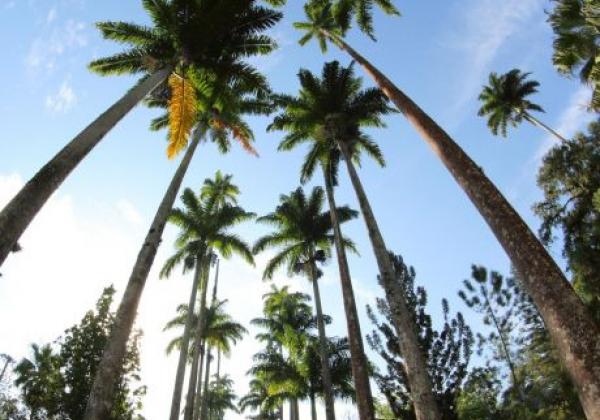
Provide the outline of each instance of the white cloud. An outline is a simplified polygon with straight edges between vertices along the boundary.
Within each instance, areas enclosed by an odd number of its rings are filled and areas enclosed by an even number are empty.
[[[462,28],[448,37],[447,41],[450,47],[457,50],[461,56],[457,58],[464,64],[464,72],[461,82],[461,90],[452,110],[452,115],[460,115],[466,105],[474,96],[481,85],[486,75],[490,70],[490,66],[510,37],[531,27],[530,21],[537,20],[537,16],[543,16],[544,0],[505,0],[501,2],[494,0],[468,0],[462,9],[466,11]]]
[[[55,113],[65,113],[71,109],[77,102],[77,97],[73,89],[68,81],[64,81],[55,94],[47,96],[45,102],[46,108]]]
[[[25,63],[28,71],[32,73],[44,69],[48,71],[56,68],[57,59],[67,51],[78,48],[85,47],[87,43],[86,25],[82,22],[72,20],[68,20],[62,27],[53,27],[33,41],[26,56]]]
[[[124,219],[128,222],[134,225],[138,225],[142,224],[143,220],[142,216],[139,212],[131,202],[125,199],[122,199],[117,202],[116,206],[119,212]]]
[[[54,7],[50,9],[47,16],[46,21],[47,24],[50,24],[56,20],[57,16],[57,11],[55,7]]]

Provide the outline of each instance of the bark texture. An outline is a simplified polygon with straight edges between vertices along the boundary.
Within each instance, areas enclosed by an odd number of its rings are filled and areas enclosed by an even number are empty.
[[[126,351],[126,346],[132,329],[140,299],[149,273],[155,258],[161,239],[164,228],[191,160],[200,140],[200,136],[195,136],[188,148],[161,202],[136,260],[123,297],[119,306],[110,338],[105,348],[92,388],[87,405],[84,420],[104,420],[109,419],[115,387],[123,362]]]
[[[337,213],[333,210],[337,208],[335,197],[334,188],[329,174],[323,169],[325,186],[333,228],[335,245],[345,312],[351,357],[351,364],[356,393],[356,401],[360,420],[375,420],[374,404],[370,385],[367,359],[365,355],[359,318],[358,316],[350,272],[347,259],[346,251],[341,239],[343,237]]]
[[[195,305],[197,298],[197,293],[202,275],[202,259],[197,257],[196,261],[195,274],[188,306],[188,312],[181,345],[175,383],[172,399],[170,420],[178,420],[179,418],[182,393],[188,356],[188,352],[190,343],[191,332],[195,310]]]
[[[50,197],[84,158],[124,116],[148,94],[169,76],[171,69],[167,68],[156,72],[143,82],[133,88],[109,108],[79,134],[38,171],[12,199],[0,213],[0,266],[1,266],[25,230]]]
[[[520,277],[526,290],[532,298],[542,316],[562,361],[575,385],[587,418],[591,420],[600,420],[600,332],[600,328],[595,322],[559,267],[524,221],[481,169],[436,122],[374,66],[342,40],[323,32],[343,50],[349,53],[364,69],[404,115],[443,163],[476,207],[510,258]]]
[[[186,399],[186,404],[184,410],[184,420],[193,420],[194,406],[196,399],[196,391],[197,385],[200,386],[201,378],[197,373],[200,368],[199,363],[201,349],[205,344],[203,339],[206,326],[206,306],[207,294],[210,266],[210,257],[205,258],[207,262],[205,265],[202,283],[202,288],[197,328],[194,335],[197,344],[192,348],[192,366]]]
[[[321,301],[317,275],[317,269],[314,260],[310,260],[310,272],[313,289],[315,306],[317,315],[317,321],[319,340],[319,352],[321,365],[323,388],[323,393],[325,404],[326,420],[335,420],[335,413],[331,374],[329,363],[329,354]]]
[[[419,345],[415,324],[404,298],[401,287],[396,278],[392,263],[387,249],[361,182],[357,174],[346,145],[339,141],[340,148],[344,157],[351,181],[355,190],[376,258],[380,274],[380,280],[386,295],[398,337],[403,357],[412,400],[417,420],[437,420],[441,418],[433,392],[433,386],[427,370],[427,363]]]

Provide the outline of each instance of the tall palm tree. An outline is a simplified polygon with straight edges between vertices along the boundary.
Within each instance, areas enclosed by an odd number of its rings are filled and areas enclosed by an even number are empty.
[[[178,250],[178,254],[183,251],[180,260],[168,259],[161,273],[161,277],[168,277],[176,264],[182,264],[184,271],[195,267],[195,274],[188,307],[192,308],[189,312],[182,340],[183,344],[180,348],[180,354],[173,396],[173,412],[179,409],[177,402],[181,400],[181,395],[186,362],[192,328],[193,315],[197,292],[200,287],[203,291],[203,301],[205,301],[207,277],[202,281],[203,274],[207,276],[206,268],[212,258],[211,253],[205,247],[205,243],[198,246],[198,242],[188,242],[184,247]],[[205,180],[201,190],[200,197],[205,204],[205,208],[208,213],[216,211],[231,202],[236,203],[236,197],[240,190],[231,182],[232,176],[227,174],[224,178],[219,170],[213,180],[209,178]],[[210,217],[209,213],[204,217]],[[216,184],[220,188],[215,188]]]
[[[236,235],[229,232],[230,228],[242,222],[252,219],[255,214],[247,212],[239,206],[234,206],[229,204],[217,205],[221,200],[208,195],[205,200],[199,199],[190,188],[183,191],[182,198],[185,209],[173,209],[169,221],[179,227],[181,231],[176,243],[177,252],[165,262],[163,274],[168,275],[175,266],[189,259],[190,255],[195,256],[196,260],[206,262],[214,250],[219,252],[224,258],[228,258],[234,253],[240,255],[248,262],[253,264],[253,257],[247,244]],[[187,354],[192,319],[191,314],[187,321],[188,331],[187,339],[188,343],[183,342],[176,378],[171,410],[172,419],[178,418]],[[199,357],[199,346],[193,346],[192,351],[193,361],[188,392],[186,411],[186,418],[191,418],[196,387],[196,379]],[[206,306],[207,285],[203,284],[200,300],[200,320],[197,324],[195,332],[196,337],[202,337],[204,328],[204,317]],[[192,295],[196,292],[193,288]]]
[[[242,412],[248,409],[257,410],[259,411],[257,415],[249,416],[250,419],[259,420],[275,420],[279,419],[279,414],[275,411],[279,405],[279,400],[269,392],[269,384],[264,378],[256,377],[250,381],[249,392],[239,399],[239,407]]]
[[[285,110],[274,119],[273,123],[269,126],[269,130],[275,129],[288,131],[285,141],[280,145],[279,150],[288,150],[301,141],[313,141],[301,169],[301,182],[304,183],[313,177],[316,167],[320,166],[322,170],[332,223],[345,312],[352,359],[352,365],[353,375],[356,386],[356,396],[359,413],[362,419],[374,419],[375,414],[370,384],[370,377],[367,359],[365,354],[355,298],[345,248],[341,240],[342,232],[337,213],[333,209],[337,208],[334,189],[337,184],[339,163],[341,158],[340,149],[326,141],[318,141],[323,135],[323,128],[332,109],[318,108],[314,105],[324,105],[318,101],[309,103],[309,97],[296,97],[285,95],[278,95],[275,102]],[[310,76],[301,72],[300,77]],[[308,79],[306,83],[311,83]]]
[[[168,78],[172,86],[187,86],[185,77],[191,65],[215,74],[236,72],[241,75],[248,73],[247,65],[242,61],[245,57],[258,54],[267,54],[275,48],[274,41],[261,33],[281,19],[281,13],[256,5],[257,0],[206,0],[200,1],[178,0],[141,0],[152,21],[152,27],[123,22],[102,22],[97,25],[104,38],[126,44],[129,48],[110,57],[94,60],[89,69],[102,75],[117,74],[142,74],[143,76],[135,86],[80,133],[34,175],[0,213],[0,267],[5,260],[13,246],[48,199],[73,170],[116,124],[140,101]]]
[[[334,241],[331,220],[329,212],[322,212],[324,197],[323,189],[316,187],[308,198],[300,187],[288,196],[284,195],[280,196],[280,204],[274,212],[258,219],[258,221],[273,225],[276,231],[259,239],[252,250],[257,253],[271,247],[284,248],[269,261],[263,275],[264,279],[271,279],[275,271],[283,265],[287,265],[288,273],[304,273],[312,282],[321,350],[321,359],[327,420],[335,419],[331,379],[327,356],[327,345],[318,279],[321,274],[316,262],[323,262],[330,253],[331,245]],[[336,209],[341,223],[356,217],[357,213],[347,207],[340,207]],[[346,244],[353,247],[352,243],[344,238]]]
[[[527,97],[538,92],[539,81],[527,80],[531,73],[524,73],[517,69],[513,69],[507,73],[499,75],[493,71],[489,76],[488,85],[484,86],[478,99],[483,103],[477,115],[488,117],[488,126],[494,135],[500,134],[506,138],[508,124],[515,127],[525,120],[543,129],[561,141],[567,141],[564,137],[532,115],[530,111],[545,112],[541,106],[528,100]]]
[[[221,377],[215,377],[215,379],[211,381],[206,398],[206,405],[211,408],[207,420],[223,420],[226,411],[232,411],[238,414],[238,409],[235,403],[237,397],[233,390],[233,381],[228,375]]]
[[[382,235],[353,162],[360,162],[360,153],[365,152],[383,166],[384,160],[378,146],[361,131],[361,126],[382,127],[381,117],[391,111],[387,104],[387,98],[377,89],[361,90],[361,79],[354,77],[352,65],[346,68],[340,66],[338,62],[325,63],[320,79],[305,69],[299,72],[301,90],[298,97],[284,97],[280,100],[286,107],[284,113],[275,118],[274,125],[291,131],[280,145],[280,149],[289,150],[301,143],[309,141],[314,143],[303,168],[303,175],[307,177],[313,172],[319,158],[331,154],[331,149],[337,149],[345,162],[363,214],[378,265],[383,286],[389,301],[393,303],[392,309],[395,327],[402,338],[401,343],[405,348],[407,373],[418,418],[435,419],[440,418],[426,366],[426,361],[421,351],[414,323],[405,301],[394,279],[394,270]]]
[[[556,5],[548,17],[555,34],[553,61],[554,65],[560,73],[568,75],[578,74],[582,82],[589,84],[593,87],[593,92],[591,108],[597,112],[600,108],[600,16],[598,4],[594,1],[588,0],[555,0]]]
[[[588,349],[600,349],[600,329],[594,321],[559,267],[524,221],[482,170],[448,134],[408,96],[378,69],[344,40],[346,30],[334,17],[331,10],[331,2],[327,0],[312,0],[307,3],[305,9],[309,21],[294,24],[299,29],[307,31],[300,42],[306,43],[315,37],[325,49],[330,42],[351,56],[375,82],[414,127],[439,158],[462,188],[488,224],[508,255],[519,274],[527,291],[531,296],[545,321],[561,359],[575,384],[588,417],[600,417],[600,410],[596,403],[600,398],[600,351],[588,351]]]

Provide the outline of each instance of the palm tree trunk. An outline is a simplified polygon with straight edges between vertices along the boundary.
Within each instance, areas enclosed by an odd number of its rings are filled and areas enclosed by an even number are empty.
[[[202,137],[198,134],[192,140],[160,204],[150,228],[138,255],[123,297],[119,306],[109,341],[106,346],[91,390],[86,409],[84,420],[103,420],[108,419],[112,406],[114,391],[122,366],[126,350],[127,342],[132,329],[140,299],[150,270],[154,261],[164,228],[193,155]]]
[[[321,300],[317,275],[317,270],[315,262],[311,259],[310,264],[311,276],[311,280],[313,287],[314,298],[317,317],[317,321],[319,340],[319,350],[321,365],[323,388],[323,394],[325,403],[326,415],[326,420],[335,420],[335,413],[331,374],[329,363],[329,354],[322,309]],[[314,249],[311,254],[314,256]]]
[[[297,398],[294,398],[293,403],[294,416],[295,420],[300,420],[299,411],[299,402]]]
[[[392,316],[399,339],[399,343],[405,363],[407,377],[417,420],[437,420],[441,418],[433,392],[433,385],[428,374],[426,361],[420,347],[414,321],[407,306],[401,287],[396,278],[390,257],[364,189],[353,164],[346,144],[340,141],[339,145],[361,208],[375,255],[380,273],[380,280],[386,294]]]
[[[208,414],[208,396],[209,388],[210,370],[210,366],[212,358],[210,345],[208,348],[207,355],[206,368],[204,382],[204,388],[201,399],[197,400],[196,415],[194,420],[207,420]]]
[[[202,380],[204,376],[203,373],[203,369],[205,364],[206,344],[205,339],[201,345],[201,351],[199,368],[197,374],[197,383],[195,401],[200,401],[203,389],[202,386]]]
[[[290,420],[299,420],[295,417],[294,406],[294,399],[290,399],[289,403],[290,415]]]
[[[463,151],[443,129],[375,67],[341,39],[323,31],[325,35],[361,65],[416,129],[441,160],[471,200],[490,227],[511,260],[545,322],[562,361],[576,387],[583,407],[588,419],[600,419],[600,364],[600,329],[558,266],[528,226],[476,163]]]
[[[10,362],[10,358],[7,357],[5,360],[5,363],[3,368],[0,374],[0,384],[1,384],[4,377],[6,371]]]
[[[186,405],[184,411],[184,420],[192,420],[194,411],[195,396],[197,381],[202,381],[195,372],[198,372],[199,366],[200,346],[194,346],[192,352],[192,376],[190,374],[188,390],[186,398]],[[206,305],[208,284],[210,267],[210,250],[206,258],[207,262],[204,275],[197,327],[195,333],[196,341],[200,344],[203,340],[206,325]]]
[[[195,313],[195,305],[197,298],[197,293],[202,275],[203,260],[197,256],[196,261],[195,275],[191,291],[187,317],[182,340],[173,394],[171,407],[170,420],[179,420],[181,399],[186,368],[188,357],[188,353],[192,326]]]
[[[334,234],[334,239],[340,275],[340,279],[346,319],[351,357],[351,363],[355,387],[359,418],[363,420],[375,420],[374,407],[369,378],[367,359],[364,350],[361,331],[347,258],[346,251],[341,239],[343,237],[337,213],[333,210],[337,208],[331,175],[322,167]]]
[[[25,230],[49,198],[83,159],[125,115],[147,95],[166,79],[173,69],[167,68],[156,72],[128,92],[80,133],[37,172],[4,208],[0,213],[0,267]]]
[[[539,127],[543,129],[556,138],[563,142],[567,142],[568,140],[556,131],[538,119],[532,115],[526,112],[523,117],[528,121],[534,125]]]
[[[315,396],[314,392],[311,392],[310,394],[310,398],[311,416],[311,420],[317,420],[317,416],[316,403]]]

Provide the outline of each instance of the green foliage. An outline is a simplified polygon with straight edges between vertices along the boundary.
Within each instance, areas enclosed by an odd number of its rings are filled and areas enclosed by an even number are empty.
[[[565,370],[560,364],[540,314],[529,296],[523,292],[517,279],[504,277],[496,272],[489,273],[485,268],[473,266],[472,281],[465,280],[464,289],[459,294],[466,304],[482,316],[483,323],[489,327],[486,335],[478,334],[480,349],[486,348],[492,352],[485,352],[486,368],[473,371],[458,404],[464,419],[486,418],[527,419],[583,419],[583,413],[574,389]],[[511,374],[508,383],[502,373],[503,367]],[[504,389],[501,393],[500,384],[504,384]]]
[[[288,151],[308,142],[310,147],[301,170],[301,181],[305,182],[312,177],[317,166],[321,164],[335,185],[340,158],[339,142],[343,142],[347,147],[354,162],[360,165],[360,156],[363,152],[383,166],[385,162],[379,146],[362,131],[365,127],[386,127],[381,117],[395,111],[388,106],[388,99],[380,90],[372,88],[362,89],[362,80],[354,75],[353,66],[343,67],[336,60],[325,64],[320,78],[307,70],[300,70],[298,75],[301,86],[298,96],[278,95],[275,99],[276,104],[283,109],[274,119],[268,130],[283,130],[288,133],[279,146],[279,150]]]
[[[102,22],[97,25],[104,38],[127,45],[128,49],[112,56],[95,60],[90,65],[90,69],[102,75],[139,73],[161,68],[193,65],[218,74],[222,73],[225,63],[240,65],[239,60],[249,56],[270,53],[276,46],[274,41],[261,33],[275,25],[283,16],[279,13],[258,5],[255,0],[211,0],[195,1],[141,0],[152,21],[152,26],[148,27],[126,22]]]
[[[113,287],[105,288],[94,310],[86,313],[81,322],[65,331],[65,335],[54,343],[42,346],[32,345],[32,357],[23,359],[15,368],[16,377],[15,384],[20,388],[22,401],[31,413],[31,419],[41,420],[55,418],[77,420],[82,418],[92,383],[115,318],[115,314],[110,309],[115,291]],[[110,420],[130,420],[142,418],[137,413],[142,409],[141,399],[145,394],[145,386],[139,386],[140,376],[139,343],[142,332],[136,332],[129,341],[126,355],[113,396],[113,405]]]
[[[250,383],[250,393],[240,399],[240,407],[243,411],[249,409],[259,412],[253,419],[268,419],[276,417],[277,408],[286,400],[295,399],[301,400],[323,395],[323,389],[318,339],[315,335],[316,320],[308,303],[310,299],[307,295],[300,293],[290,293],[287,287],[279,289],[273,286],[271,291],[263,297],[263,317],[255,319],[251,322],[263,330],[256,338],[266,346],[254,356],[254,363],[247,373],[253,377]],[[354,393],[348,343],[346,339],[328,338],[327,351],[334,396],[345,399],[354,399]],[[326,323],[330,322],[329,316],[323,316]]]
[[[235,403],[237,398],[233,390],[233,382],[227,375],[222,377],[213,379],[209,384],[209,388],[205,397],[206,398],[205,402],[209,408],[208,415],[210,420],[223,420],[227,411],[232,411],[237,413],[238,409]]]
[[[257,221],[274,226],[275,231],[257,240],[253,249],[254,254],[273,247],[281,249],[268,263],[263,274],[263,279],[271,279],[276,271],[281,267],[286,267],[289,275],[303,271],[311,281],[311,271],[314,263],[321,262],[331,255],[331,247],[334,242],[333,227],[329,210],[324,211],[324,192],[322,188],[316,186],[308,197],[300,187],[288,195],[281,195],[279,205],[274,212],[259,218]],[[336,208],[340,224],[357,217],[358,213],[346,206]],[[344,245],[350,249],[354,249],[354,245],[348,238],[343,238]]]
[[[554,235],[559,232],[564,244],[563,253],[573,277],[573,283],[580,296],[587,303],[597,319],[600,320],[600,175],[600,121],[595,121],[589,125],[587,133],[579,133],[571,140],[556,146],[548,152],[544,159],[538,175],[538,184],[544,194],[544,199],[534,205],[534,211],[543,220],[539,233],[543,242],[548,245],[554,241]]]
[[[500,134],[505,138],[507,134],[507,127],[509,124],[514,127],[518,126],[523,120],[531,121],[530,111],[544,112],[543,108],[527,99],[528,96],[537,93],[539,84],[536,80],[527,80],[531,73],[523,73],[518,69],[514,69],[506,73],[499,75],[496,72],[489,75],[489,84],[484,87],[479,97],[482,105],[478,113],[479,116],[487,116],[488,120],[487,124],[494,135]]]
[[[212,248],[217,251],[225,258],[230,258],[234,253],[244,258],[248,263],[254,264],[254,260],[249,247],[239,236],[230,232],[231,227],[254,218],[254,214],[246,211],[240,206],[229,204],[230,200],[235,199],[237,187],[229,183],[230,178],[227,179],[228,187],[224,189],[211,187],[216,183],[226,182],[223,179],[219,180],[219,173],[214,180],[206,180],[202,189],[204,193],[204,199],[200,198],[189,188],[185,189],[181,197],[184,207],[173,209],[168,221],[176,226],[181,230],[175,244],[176,250],[175,254],[168,258],[161,271],[161,277],[168,277],[175,267],[182,264],[184,272],[191,269],[208,257]]]
[[[226,356],[230,356],[232,346],[242,339],[247,332],[246,328],[241,324],[237,322],[225,311],[224,307],[227,301],[216,302],[206,309],[206,323],[202,340],[206,340],[209,346],[217,349]],[[168,331],[174,329],[183,329],[185,325],[188,313],[188,304],[182,304],[177,309],[177,316],[168,322],[162,331]],[[165,352],[169,354],[175,349],[179,349],[182,341],[182,336],[178,336],[170,341]],[[199,314],[195,313],[193,317],[192,326],[192,331],[195,331],[199,318]],[[192,348],[199,339],[194,336],[194,342],[189,344]],[[191,359],[191,352],[189,352],[190,357]]]
[[[427,294],[423,287],[415,287],[415,269],[408,267],[400,256],[390,254],[394,267],[397,280],[402,287],[405,299],[418,329],[419,344],[422,352],[426,356],[428,371],[434,386],[434,394],[444,419],[456,419],[456,400],[461,390],[461,385],[467,374],[467,368],[472,353],[473,337],[471,330],[460,312],[452,319],[449,315],[449,307],[446,300],[442,301],[444,322],[440,331],[434,328],[431,316],[426,312]],[[384,320],[380,321],[371,307],[367,305],[367,313],[376,328],[367,338],[370,347],[382,357],[386,365],[385,373],[375,370],[374,378],[396,418],[414,418],[408,382],[398,336],[394,328],[388,302],[383,299],[377,299],[377,309]]]
[[[598,112],[600,107],[600,6],[596,0],[553,0],[556,4],[549,17],[549,21],[555,33],[553,63],[559,72],[568,75],[578,74],[582,82],[589,84],[593,87],[593,95],[590,107]]]

